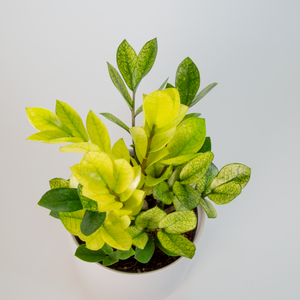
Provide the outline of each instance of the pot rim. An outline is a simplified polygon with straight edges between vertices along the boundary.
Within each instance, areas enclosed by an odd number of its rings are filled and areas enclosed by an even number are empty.
[[[163,272],[176,264],[180,263],[183,259],[188,259],[184,257],[180,257],[180,258],[170,264],[169,265],[159,269],[153,271],[141,273],[129,273],[121,271],[111,269],[111,268],[106,267],[99,263],[89,263],[89,264],[94,266],[95,267],[100,268],[108,272],[121,276],[151,276],[149,275],[160,273],[158,272]],[[203,229],[205,221],[205,213],[201,206],[197,206],[198,219],[196,233],[194,238],[193,243],[196,244],[200,238],[201,233]],[[78,247],[79,245],[76,239],[75,240],[75,236],[71,235],[71,239],[74,244]],[[78,259],[80,258],[75,258]]]

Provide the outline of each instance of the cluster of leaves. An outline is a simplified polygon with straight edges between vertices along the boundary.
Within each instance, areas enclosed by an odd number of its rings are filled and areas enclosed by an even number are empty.
[[[178,66],[174,87],[165,81],[159,90],[144,96],[142,106],[135,112],[135,92],[141,80],[151,69],[155,60],[157,51],[156,39],[147,42],[138,56],[125,39],[117,50],[117,62],[121,75],[112,65],[108,64],[110,77],[126,101],[132,113],[133,122],[130,128],[110,113],[102,114],[132,134],[134,153],[132,157],[122,138],[112,146],[108,132],[100,118],[91,111],[88,114],[85,127],[81,118],[73,108],[64,102],[57,101],[55,113],[43,108],[27,108],[27,114],[30,122],[39,131],[27,139],[49,143],[70,143],[59,150],[66,153],[75,152],[84,154],[79,163],[71,167],[72,175],[69,180],[55,178],[50,181],[50,190],[44,194],[38,204],[50,210],[50,215],[61,220],[62,224],[70,233],[79,237],[85,244],[78,247],[75,255],[81,259],[90,262],[101,262],[106,266],[133,256],[142,263],[147,263],[151,258],[155,250],[155,245],[168,255],[192,258],[195,253],[195,245],[183,235],[197,227],[197,217],[193,210],[199,206],[203,208],[209,218],[214,218],[218,215],[211,201],[218,205],[228,203],[238,196],[249,181],[251,170],[247,166],[235,163],[227,165],[219,171],[212,161],[214,156],[211,150],[211,140],[206,135],[205,120],[198,114],[187,114],[188,109],[195,104],[217,84],[211,84],[197,94],[200,84],[200,75],[198,69],[189,57]],[[134,118],[140,111],[144,111],[143,126],[135,126]],[[131,98],[125,83],[133,93]]]

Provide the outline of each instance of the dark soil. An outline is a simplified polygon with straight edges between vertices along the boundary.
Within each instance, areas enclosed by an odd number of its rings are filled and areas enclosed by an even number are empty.
[[[169,256],[163,252],[155,245],[155,250],[153,255],[150,261],[145,264],[141,263],[134,258],[134,255],[126,260],[120,260],[116,263],[107,267],[118,271],[122,271],[128,273],[140,273],[153,271],[167,266],[175,261],[180,258],[180,256],[172,257],[174,256]],[[195,235],[196,228],[186,233],[181,234],[191,241],[193,241]],[[76,236],[75,238],[80,245],[85,243]],[[151,204],[149,202],[149,208],[156,205],[153,200]],[[153,232],[151,234],[154,238],[156,234]],[[170,207],[165,205],[164,210]],[[197,216],[197,211],[195,208],[194,211]],[[132,249],[135,249],[134,245]]]

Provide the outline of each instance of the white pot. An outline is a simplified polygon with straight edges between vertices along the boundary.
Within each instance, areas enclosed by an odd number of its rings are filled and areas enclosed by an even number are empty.
[[[183,281],[191,264],[192,260],[182,257],[171,264],[161,269],[146,273],[129,273],[118,271],[105,267],[98,263],[91,263],[85,262],[76,257],[74,257],[75,264],[81,280],[88,291],[100,300],[115,300],[119,299],[130,300],[163,300],[173,293],[176,289]],[[196,246],[203,228],[205,219],[205,214],[202,208],[198,205],[198,222],[194,242]],[[74,254],[78,246],[78,243],[74,237],[69,234],[72,253]]]

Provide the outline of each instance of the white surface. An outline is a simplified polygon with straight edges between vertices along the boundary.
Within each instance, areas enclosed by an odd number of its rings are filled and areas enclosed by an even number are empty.
[[[82,155],[60,153],[57,146],[24,141],[27,137],[35,132],[27,120],[24,107],[39,106],[54,110],[55,98],[69,103],[85,118],[90,108],[95,112],[113,112],[125,122],[129,122],[130,116],[125,102],[111,82],[107,71],[106,60],[116,66],[115,53],[118,45],[125,38],[138,51],[146,41],[158,36],[159,50],[155,66],[139,87],[138,102],[141,103],[141,94],[153,91],[169,76],[172,84],[177,66],[186,56],[190,56],[200,69],[202,88],[213,82],[220,83],[192,111],[201,112],[206,121],[208,135],[212,137],[215,162],[219,168],[230,162],[240,162],[252,167],[252,179],[241,195],[229,205],[217,207],[218,218],[207,222],[189,273],[180,288],[167,300],[193,299],[220,300],[266,300],[299,299],[299,250],[300,204],[298,191],[299,175],[299,86],[300,79],[299,1],[147,1],[6,1],[0,1],[0,27],[1,45],[0,49],[1,201],[1,238],[0,299],[62,300],[95,300],[81,285],[76,274],[63,227],[58,221],[47,216],[48,211],[35,205],[48,187],[48,180],[54,177],[66,177],[70,175],[69,167],[78,161]],[[113,141],[127,133],[105,120]]]

